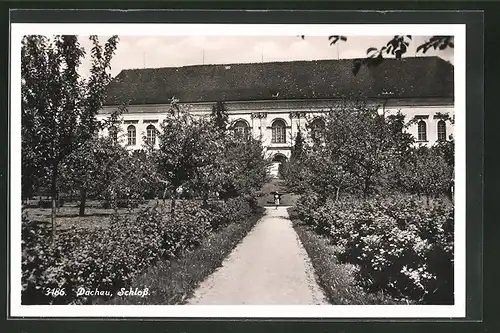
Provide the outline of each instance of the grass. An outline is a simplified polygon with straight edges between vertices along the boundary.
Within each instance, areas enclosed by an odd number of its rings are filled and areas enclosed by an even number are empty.
[[[97,301],[96,304],[131,305],[162,305],[185,304],[193,294],[198,285],[217,269],[222,266],[223,261],[255,225],[264,214],[264,210],[260,209],[252,217],[230,225],[209,235],[200,246],[193,250],[182,254],[177,260],[169,261],[160,261],[156,266],[149,268],[133,280],[131,287],[141,290],[147,287],[151,294],[143,297],[135,296],[117,296],[106,302]]]
[[[388,296],[381,293],[368,293],[356,284],[354,277],[356,269],[355,265],[339,263],[337,259],[338,248],[326,238],[317,234],[302,223],[296,216],[293,208],[289,208],[288,210],[294,228],[310,259],[315,271],[317,282],[323,290],[329,302],[334,305],[375,305],[398,304],[407,304],[395,300]]]
[[[88,229],[101,228],[105,228],[109,226],[110,219],[114,212],[113,209],[107,209],[99,208],[98,204],[91,202],[88,205],[85,210],[85,216],[79,216],[79,209],[76,202],[67,202],[64,206],[58,209],[56,217],[56,228],[59,230],[65,230],[71,227],[90,228]],[[46,225],[50,227],[51,219],[51,208],[25,208],[24,210],[26,213],[29,220],[33,220]],[[122,208],[118,209],[118,215],[134,217],[144,206],[139,206],[139,208],[132,209]]]

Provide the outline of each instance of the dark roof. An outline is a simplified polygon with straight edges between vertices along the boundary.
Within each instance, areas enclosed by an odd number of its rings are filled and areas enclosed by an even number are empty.
[[[321,99],[338,98],[353,95],[369,97],[385,96],[388,91],[393,93],[387,96],[398,97],[453,97],[454,81],[454,66],[438,57],[408,57],[400,60],[387,59],[375,67],[363,66],[357,75],[353,74],[353,59],[257,63],[217,65],[200,65],[180,67],[122,70],[109,85],[105,105],[117,105],[127,101],[131,104],[168,104],[173,96],[181,102],[198,102],[300,99]]]

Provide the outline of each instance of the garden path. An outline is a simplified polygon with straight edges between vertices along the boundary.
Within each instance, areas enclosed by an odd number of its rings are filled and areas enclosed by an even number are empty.
[[[220,268],[210,276],[199,286],[189,304],[220,305],[235,305],[239,304],[256,305],[304,305],[327,304],[324,294],[316,282],[313,269],[306,252],[302,246],[291,224],[286,207],[280,207],[276,209],[268,207],[264,216],[228,257]]]

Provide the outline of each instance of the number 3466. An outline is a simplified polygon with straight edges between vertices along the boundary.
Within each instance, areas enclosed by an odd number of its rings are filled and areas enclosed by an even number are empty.
[[[45,293],[45,295],[55,297],[62,296],[66,295],[65,288],[46,288]]]

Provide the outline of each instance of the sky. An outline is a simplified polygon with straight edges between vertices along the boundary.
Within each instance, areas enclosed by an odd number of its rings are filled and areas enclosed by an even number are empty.
[[[244,36],[238,37],[230,36],[119,36],[120,40],[111,65],[111,73],[113,77],[125,69],[171,67],[205,64],[247,63],[279,61],[357,58],[366,56],[366,51],[370,46],[379,48],[387,43],[393,36],[347,36],[347,42],[338,41],[335,46],[331,46],[327,37],[307,36],[303,40],[298,36]],[[414,36],[411,43],[406,56],[438,56],[453,63],[453,48],[442,51],[429,50],[426,54],[416,52],[416,47],[425,41],[431,36]],[[87,55],[80,68],[80,74],[85,77],[89,74],[90,59]],[[78,36],[81,44],[90,55],[91,43],[87,36]],[[110,36],[99,36],[102,45]]]

